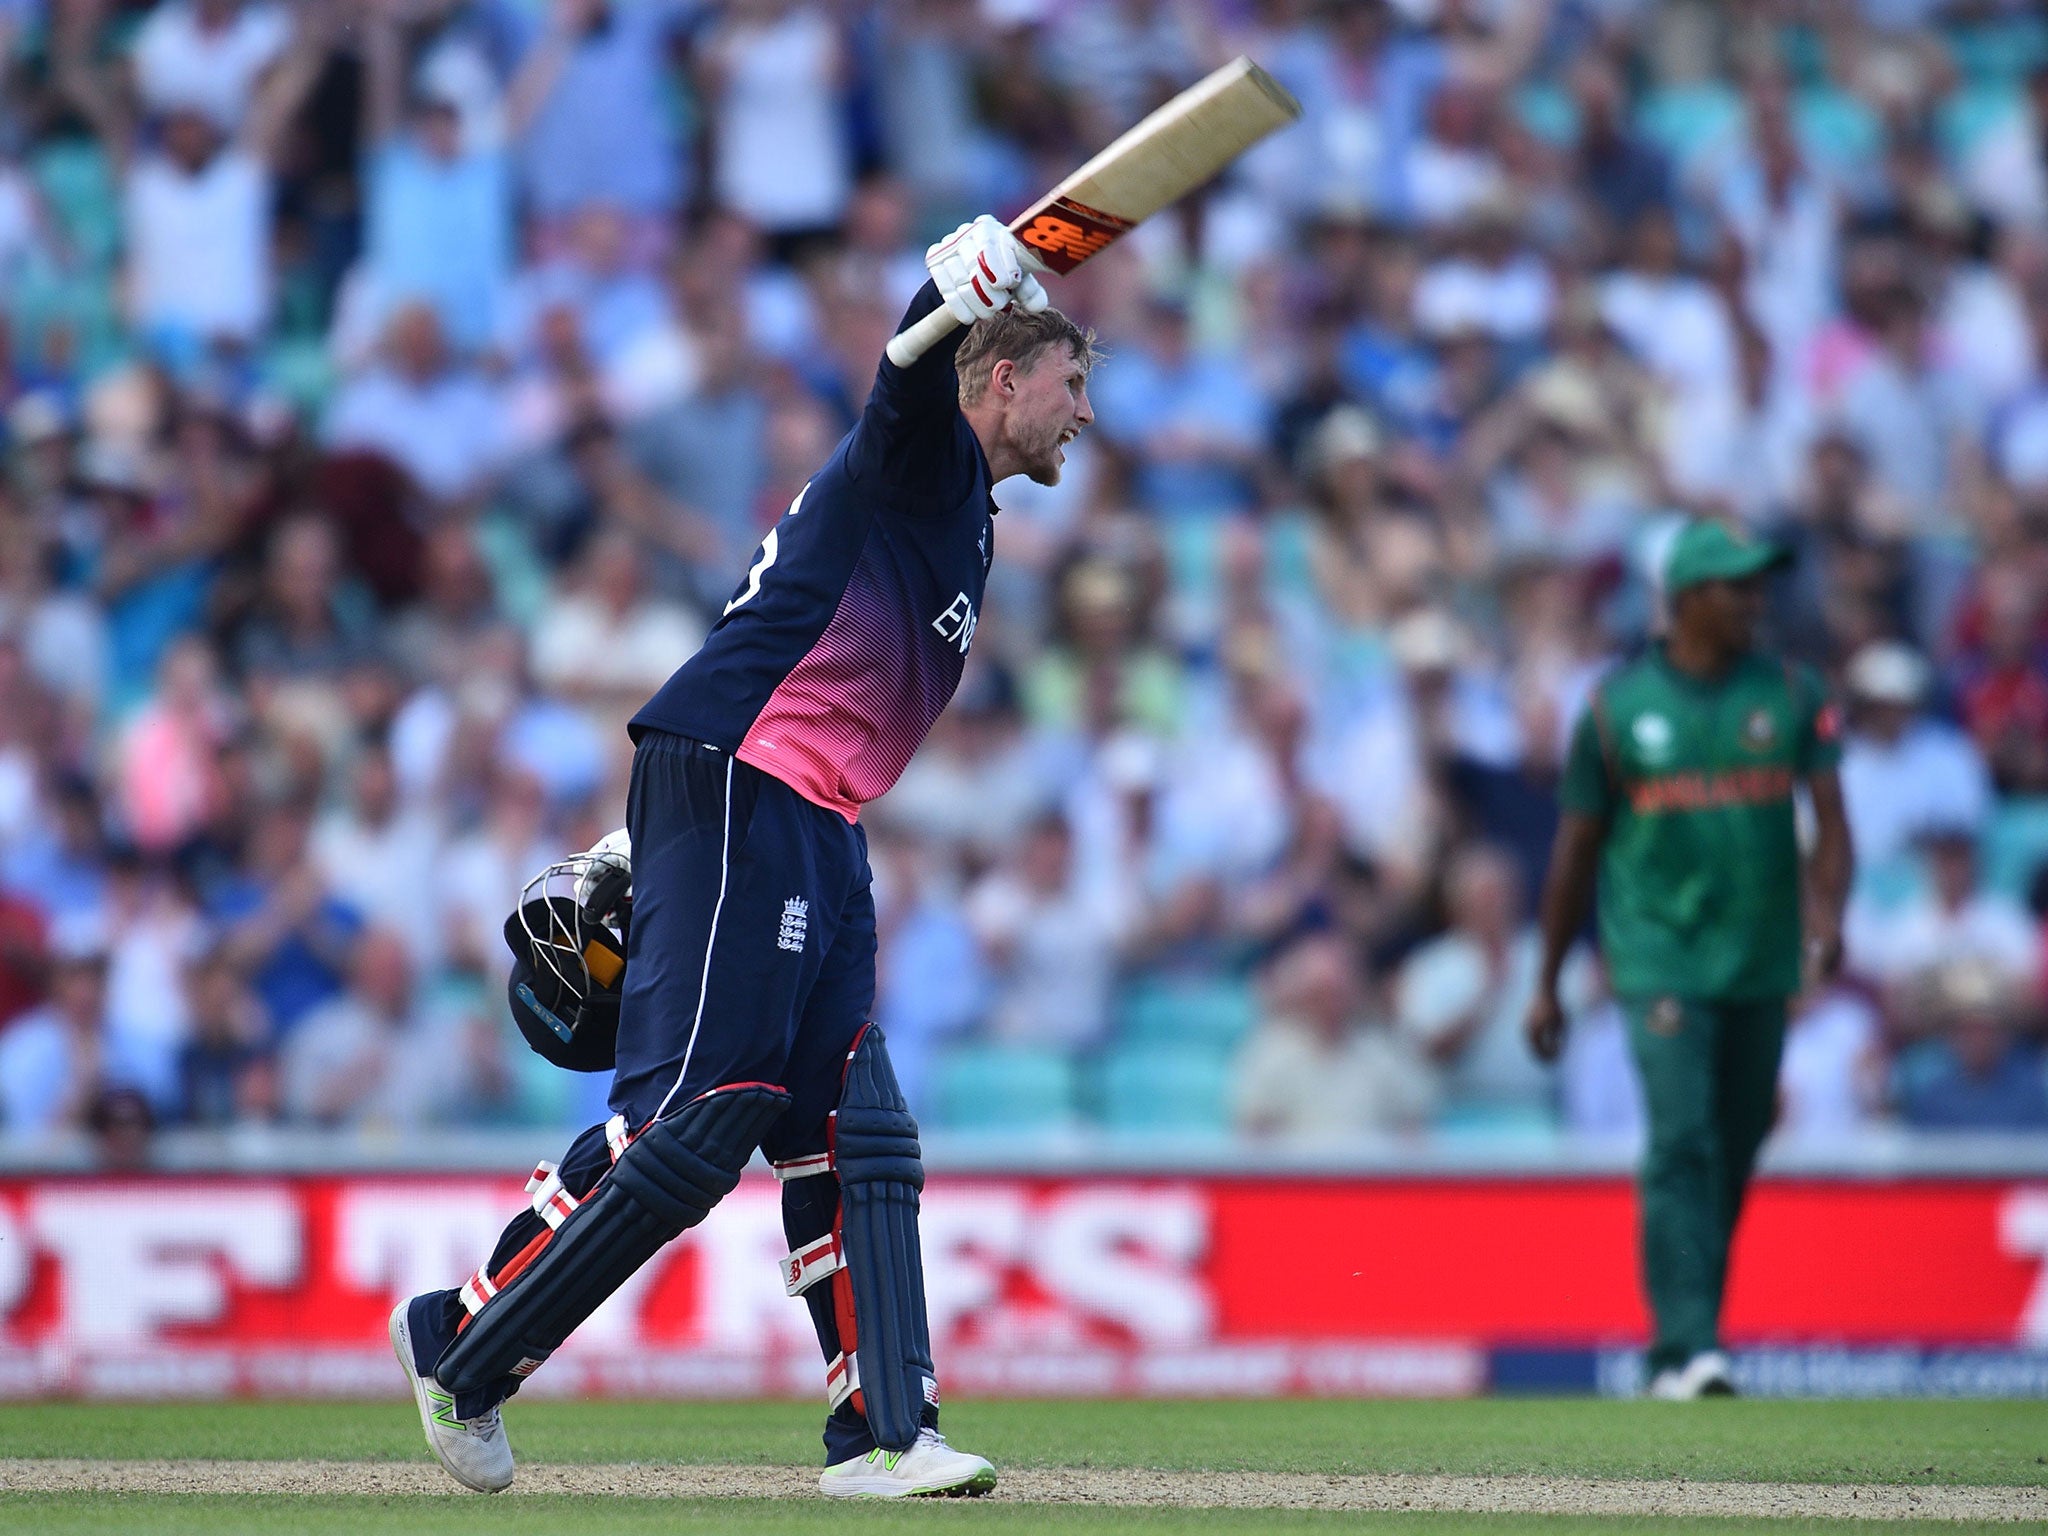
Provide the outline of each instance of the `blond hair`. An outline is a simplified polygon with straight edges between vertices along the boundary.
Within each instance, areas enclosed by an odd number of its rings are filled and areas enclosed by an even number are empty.
[[[1013,361],[1020,370],[1027,369],[1046,351],[1063,343],[1086,372],[1100,359],[1093,330],[1082,328],[1058,310],[1050,307],[1034,313],[1014,308],[976,322],[969,330],[954,355],[959,382],[959,399],[962,405],[975,405],[985,392],[995,365],[1005,359]]]

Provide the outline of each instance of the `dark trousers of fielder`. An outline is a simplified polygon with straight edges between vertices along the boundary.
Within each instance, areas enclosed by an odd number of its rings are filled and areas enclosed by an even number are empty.
[[[907,1447],[938,1413],[924,1302],[918,1220],[922,1172],[917,1133],[869,1015],[875,991],[875,923],[864,832],[726,753],[682,738],[650,732],[636,751],[627,814],[634,847],[634,899],[609,1123],[579,1135],[558,1166],[542,1165],[528,1185],[532,1206],[510,1222],[491,1257],[462,1287],[416,1299],[409,1314],[419,1364],[455,1393],[457,1415],[471,1418],[508,1397],[591,1312],[664,1244],[706,1217],[759,1146],[782,1179],[786,1290],[807,1302],[827,1365],[827,1461]]]
[[[1731,1245],[1756,1156],[1773,1120],[1787,1013],[1786,999],[1730,1000],[1624,998],[1630,1040],[1645,1092],[1649,1136],[1640,1177],[1642,1264],[1656,1334],[1647,1360],[1651,1372],[1683,1366],[1693,1355],[1716,1348]]]

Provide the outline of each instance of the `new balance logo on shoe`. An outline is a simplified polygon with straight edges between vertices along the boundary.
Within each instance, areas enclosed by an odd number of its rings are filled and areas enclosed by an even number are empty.
[[[452,1430],[466,1432],[467,1426],[454,1416],[454,1396],[429,1387],[425,1390],[427,1398],[432,1407],[431,1417],[434,1422]]]

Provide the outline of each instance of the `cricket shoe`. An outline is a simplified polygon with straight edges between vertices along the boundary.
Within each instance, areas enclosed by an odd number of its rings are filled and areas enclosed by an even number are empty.
[[[1728,1357],[1720,1351],[1706,1351],[1692,1357],[1683,1367],[1667,1369],[1656,1374],[1649,1383],[1648,1395],[1655,1399],[1674,1401],[1692,1400],[1698,1398],[1736,1395]]]
[[[953,1449],[936,1429],[923,1428],[912,1446],[898,1453],[877,1448],[861,1456],[829,1466],[820,1476],[820,1490],[829,1497],[945,1497],[982,1496],[994,1490],[998,1473],[987,1459]]]
[[[506,1489],[514,1480],[514,1460],[498,1407],[467,1421],[456,1418],[454,1394],[444,1390],[432,1375],[423,1374],[416,1365],[408,1319],[410,1301],[401,1301],[390,1315],[388,1330],[393,1349],[410,1383],[429,1447],[438,1461],[455,1480],[476,1492],[493,1493]]]

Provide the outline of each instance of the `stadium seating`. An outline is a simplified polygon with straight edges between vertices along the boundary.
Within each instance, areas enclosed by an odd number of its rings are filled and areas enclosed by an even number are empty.
[[[1118,1050],[1106,1058],[1099,1069],[1100,1120],[1107,1130],[1171,1133],[1224,1133],[1230,1120],[1228,1056],[1214,1049],[1152,1045]]]
[[[2011,798],[1999,804],[1983,837],[1982,856],[1985,886],[2025,904],[2035,875],[2048,861],[2048,798]]]
[[[1230,979],[1202,979],[1161,983],[1145,983],[1131,989],[1119,1013],[1117,1036],[1121,1044],[1134,1047],[1192,1045],[1218,1049],[1232,1047],[1251,1029],[1256,1017],[1256,1000],[1250,987]]]
[[[1075,1072],[1073,1063],[1060,1051],[1018,1046],[969,1045],[954,1049],[941,1060],[937,1068],[935,1128],[1018,1132],[1056,1129],[1074,1121],[1076,1112]]]

